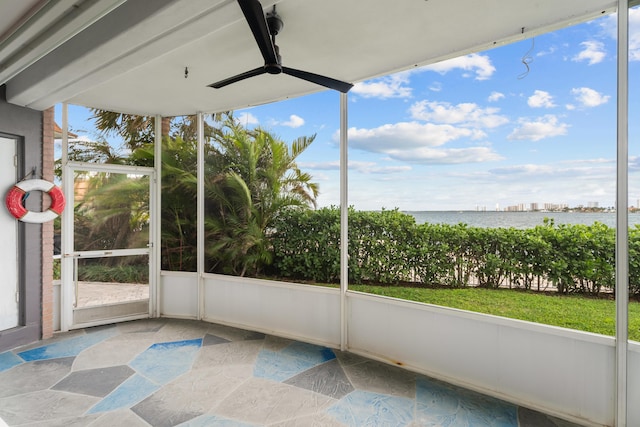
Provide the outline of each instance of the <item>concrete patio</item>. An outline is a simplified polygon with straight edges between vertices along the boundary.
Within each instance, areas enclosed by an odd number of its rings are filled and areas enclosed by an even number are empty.
[[[58,334],[52,339],[0,354],[0,419],[10,426],[294,426],[494,426],[568,427],[574,424],[379,362],[328,348],[216,324],[188,320],[154,319],[117,324]]]

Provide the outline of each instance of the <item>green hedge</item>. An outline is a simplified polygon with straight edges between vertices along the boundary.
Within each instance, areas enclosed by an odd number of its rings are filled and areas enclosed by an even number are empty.
[[[615,230],[600,223],[589,225],[556,225],[551,221],[530,229],[470,227],[464,224],[453,225],[439,224],[416,224],[413,217],[398,211],[364,212],[351,209],[349,213],[349,279],[351,283],[377,283],[391,285],[409,282],[419,285],[464,287],[472,285],[489,288],[503,286],[540,289],[551,283],[561,293],[579,292],[597,295],[604,289],[613,290],[615,283]],[[338,208],[333,207],[310,211],[290,211],[278,218],[270,236],[274,253],[273,274],[299,280],[334,283],[340,280],[340,214]],[[629,229],[629,274],[631,295],[640,295],[640,227]]]

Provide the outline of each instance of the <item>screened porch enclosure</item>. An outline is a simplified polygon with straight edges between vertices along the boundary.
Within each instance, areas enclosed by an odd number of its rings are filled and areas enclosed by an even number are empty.
[[[195,320],[215,328],[235,328],[301,342],[365,357],[460,386],[587,426],[640,424],[640,385],[640,344],[628,341],[627,270],[628,140],[628,20],[620,14],[618,38],[618,122],[616,286],[618,331],[616,337],[606,336],[350,291],[348,271],[348,95],[343,93],[335,107],[340,116],[340,288],[332,288],[209,273],[206,262],[204,112],[219,112],[291,98],[320,90],[315,85],[299,80],[266,80],[272,76],[261,76],[221,92],[210,91],[207,84],[252,66],[258,53],[236,1],[163,0],[152,6],[143,1],[104,1],[85,11],[94,15],[56,39],[60,44],[29,55],[14,55],[12,64],[0,70],[10,102],[41,110],[62,101],[62,187],[67,196],[81,191],[73,174],[80,170],[107,180],[116,175],[144,187],[146,226],[135,239],[110,247],[83,246],[74,231],[86,225],[77,221],[81,212],[68,209],[62,215],[61,284],[55,289],[55,329],[64,332],[131,320],[151,318],[155,321]],[[261,2],[266,11],[276,4],[290,24],[278,42],[287,45],[287,58],[301,58],[296,66],[355,82],[444,60],[539,34],[629,7],[629,1],[499,1],[479,6],[475,1],[451,2],[417,1],[391,6],[385,1],[362,3],[333,0],[325,2],[281,0]],[[195,271],[163,271],[161,267],[162,221],[162,117],[197,113],[197,194],[193,200],[197,219]],[[108,164],[88,164],[69,159],[67,103],[155,117],[153,165],[143,167]],[[91,312],[77,305],[83,293],[77,275],[90,269],[94,259],[113,259],[147,272],[140,284],[148,289],[142,297],[110,304],[89,304]],[[313,31],[298,42],[295,29],[306,26]],[[382,32],[378,26],[385,20],[389,26]],[[345,32],[325,30],[334,25]]]

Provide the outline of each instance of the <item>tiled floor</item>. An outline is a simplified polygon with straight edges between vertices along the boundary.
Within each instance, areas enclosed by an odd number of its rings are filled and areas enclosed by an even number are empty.
[[[10,426],[154,426],[231,427],[260,426],[302,427],[313,426],[487,426],[568,427],[572,424],[391,366],[331,349],[243,330],[202,322],[160,319],[132,322],[60,334],[51,340],[0,354],[0,418]]]

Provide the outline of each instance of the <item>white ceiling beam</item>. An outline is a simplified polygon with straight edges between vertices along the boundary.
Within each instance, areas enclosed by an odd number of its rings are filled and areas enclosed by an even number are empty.
[[[119,6],[127,0],[57,0],[46,3],[41,7],[20,26],[3,40],[0,44],[0,84],[5,83],[18,74],[86,28],[88,27]]]

